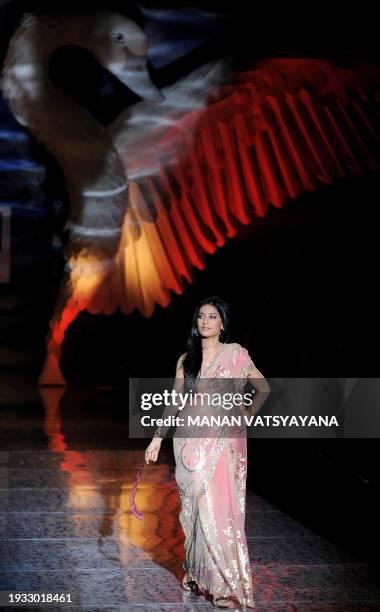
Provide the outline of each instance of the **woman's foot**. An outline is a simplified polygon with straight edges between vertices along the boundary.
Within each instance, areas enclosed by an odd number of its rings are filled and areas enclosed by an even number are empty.
[[[215,607],[222,608],[228,608],[229,606],[229,599],[227,598],[222,597],[218,596],[213,596],[213,602],[212,602]]]

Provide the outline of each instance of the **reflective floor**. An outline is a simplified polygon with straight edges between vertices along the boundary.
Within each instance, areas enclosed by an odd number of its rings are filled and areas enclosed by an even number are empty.
[[[146,441],[128,440],[128,416],[126,399],[120,391],[105,388],[53,390],[39,391],[33,382],[18,374],[2,373],[0,380],[0,591],[33,591],[71,594],[72,605],[32,607],[28,609],[51,610],[74,609],[79,611],[154,610],[199,611],[215,609],[203,596],[183,591],[180,587],[183,557],[183,534],[178,522],[179,498],[174,477],[174,465],[170,439],[161,449],[159,463],[145,466],[135,503],[145,518],[139,520],[130,513],[130,493],[137,466],[143,458]],[[246,530],[254,582],[254,593],[257,610],[340,612],[380,610],[380,586],[377,571],[307,529],[249,490],[247,496]]]

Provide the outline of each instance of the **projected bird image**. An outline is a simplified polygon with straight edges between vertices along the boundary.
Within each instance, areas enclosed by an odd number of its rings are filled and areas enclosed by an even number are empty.
[[[194,269],[204,269],[207,257],[235,237],[240,228],[266,216],[270,206],[279,208],[303,194],[345,178],[378,169],[379,138],[376,126],[378,120],[379,68],[360,62],[342,66],[327,59],[304,57],[269,57],[247,63],[241,69],[231,57],[220,57],[199,66],[167,86],[157,88],[148,69],[149,39],[140,25],[116,11],[75,12],[41,11],[24,15],[10,40],[3,68],[2,92],[16,120],[45,146],[62,169],[69,200],[69,212],[66,224],[68,239],[64,247],[65,266],[47,337],[46,359],[39,381],[42,385],[67,384],[60,367],[61,350],[66,331],[81,311],[110,314],[119,309],[127,316],[136,310],[149,319],[158,305],[166,309],[174,294],[181,295],[186,285],[192,283]],[[69,45],[85,48],[101,66],[138,97],[106,126],[51,79],[49,64],[54,52]]]

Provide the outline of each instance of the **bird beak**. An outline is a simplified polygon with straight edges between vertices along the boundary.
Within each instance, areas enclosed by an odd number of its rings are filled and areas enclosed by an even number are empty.
[[[126,68],[114,72],[115,76],[132,91],[144,99],[155,102],[163,101],[164,97],[160,90],[156,87],[152,81],[146,66],[142,66],[137,69],[135,68]]]

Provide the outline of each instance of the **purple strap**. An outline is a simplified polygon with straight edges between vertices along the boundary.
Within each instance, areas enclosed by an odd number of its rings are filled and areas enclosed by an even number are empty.
[[[141,479],[142,474],[142,470],[145,465],[145,462],[142,462],[138,467],[136,476],[132,487],[130,499],[130,506],[132,514],[138,519],[143,521],[143,516],[138,510],[136,507],[135,501],[135,497],[137,489],[137,487]]]

